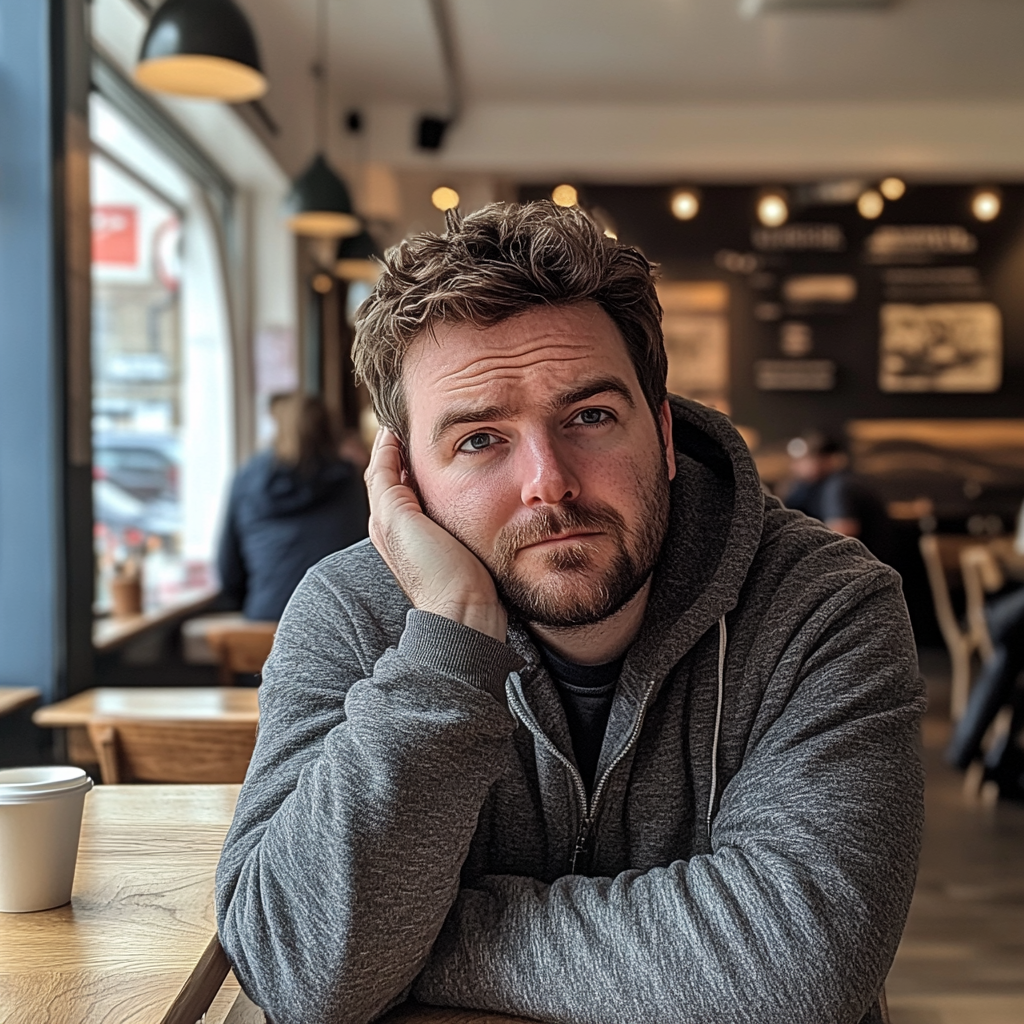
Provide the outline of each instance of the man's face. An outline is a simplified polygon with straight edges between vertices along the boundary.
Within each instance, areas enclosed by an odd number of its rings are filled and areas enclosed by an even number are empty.
[[[655,565],[668,524],[668,484],[675,472],[668,404],[664,404],[657,424],[645,400],[617,326],[597,304],[587,303],[568,307],[540,307],[487,329],[443,325],[414,342],[406,354],[403,377],[409,416],[408,454],[413,481],[427,514],[476,554],[490,570],[508,612],[525,621],[553,627],[572,627],[599,621],[617,610],[641,588]]]

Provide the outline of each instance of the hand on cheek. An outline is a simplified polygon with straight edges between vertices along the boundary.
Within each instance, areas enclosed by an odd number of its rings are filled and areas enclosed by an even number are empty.
[[[414,607],[450,618],[504,642],[506,638],[507,618],[496,591],[492,577],[481,561],[457,539],[425,515],[414,490],[409,486],[399,441],[391,431],[384,428],[378,434],[365,476],[370,504],[370,539],[409,598]]]

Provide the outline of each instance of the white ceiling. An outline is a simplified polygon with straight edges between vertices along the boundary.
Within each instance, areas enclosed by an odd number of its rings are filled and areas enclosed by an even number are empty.
[[[647,178],[676,172],[735,177],[757,172],[761,158],[765,173],[809,174],[850,170],[887,166],[913,174],[961,174],[987,168],[1004,175],[1024,172],[1024,2],[1020,0],[898,0],[885,10],[786,11],[753,18],[741,16],[739,0],[449,0],[465,89],[466,116],[440,155],[418,153],[411,139],[418,114],[444,111],[442,60],[427,0],[329,0],[332,133],[328,148],[337,159],[376,157],[398,167],[453,167],[513,175],[567,174]],[[239,0],[253,19],[272,86],[264,102],[282,131],[269,145],[289,173],[305,162],[314,146],[310,67],[316,49],[316,0]],[[352,106],[364,109],[369,131],[357,142],[339,128],[342,112]],[[815,146],[822,124],[846,144],[829,153]],[[722,126],[758,139],[741,154],[735,140],[721,139]],[[607,143],[628,137],[636,147],[634,163]],[[886,124],[873,148],[871,124]],[[986,111],[994,103],[1003,111],[993,121]],[[700,132],[709,119],[715,129],[706,139]],[[955,104],[960,112],[946,120],[944,112]]]
[[[767,179],[896,172],[920,179],[985,176],[1024,179],[1024,0],[896,0],[885,10],[790,11],[743,18],[739,0],[449,0],[464,85],[466,111],[439,154],[422,153],[412,142],[418,116],[444,112],[442,60],[428,0],[329,0],[329,50],[331,109],[328,154],[343,166],[374,159],[406,172],[442,178],[455,173],[486,174],[510,181],[561,176],[598,180]],[[314,153],[314,86],[310,72],[317,45],[316,0],[237,0],[252,19],[271,86],[262,102],[280,128],[277,135],[260,134],[285,173],[293,176]],[[367,128],[357,139],[342,130],[342,114],[353,106],[364,111]]]
[[[738,0],[449,0],[469,101],[563,101],[657,103],[681,101],[1018,99],[1024,96],[1024,4],[1018,0],[899,0],[888,10],[787,11],[748,18],[740,15]],[[440,58],[426,0],[330,0],[330,48],[335,94],[342,102],[423,101],[441,96]],[[268,104],[275,108],[308,66],[314,51],[315,0],[242,0],[256,26],[273,85]]]

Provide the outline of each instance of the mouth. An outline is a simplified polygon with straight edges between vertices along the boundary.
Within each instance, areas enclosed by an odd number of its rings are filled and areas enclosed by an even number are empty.
[[[577,542],[585,538],[599,536],[602,531],[577,531],[544,538],[540,541],[526,545],[519,549],[520,552],[527,550],[541,548],[550,545],[555,545],[572,542]]]

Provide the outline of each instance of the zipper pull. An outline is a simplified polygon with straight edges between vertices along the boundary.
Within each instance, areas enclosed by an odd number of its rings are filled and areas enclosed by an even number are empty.
[[[577,836],[571,859],[570,874],[582,873],[590,867],[592,828],[593,821],[589,818],[584,818]],[[576,870],[579,865],[580,871]]]

